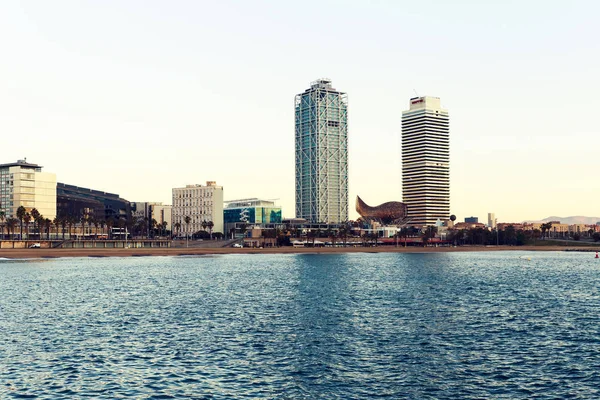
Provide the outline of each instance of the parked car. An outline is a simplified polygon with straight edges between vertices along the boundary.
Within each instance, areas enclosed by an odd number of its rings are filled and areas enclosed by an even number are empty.
[[[242,244],[236,243],[231,247],[237,248],[241,248],[244,246],[240,245]]]
[[[34,243],[30,245],[29,248],[41,248],[41,244],[39,243]]]

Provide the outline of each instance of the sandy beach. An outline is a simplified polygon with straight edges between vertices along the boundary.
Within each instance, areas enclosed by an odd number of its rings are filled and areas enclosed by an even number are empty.
[[[162,256],[209,255],[220,254],[303,254],[316,253],[320,254],[359,253],[415,253],[464,252],[505,251],[582,251],[591,252],[600,251],[600,246],[587,247],[551,246],[472,246],[448,247],[389,247],[357,247],[335,248],[296,248],[290,247],[268,248],[160,248],[122,249],[87,248],[83,249],[0,249],[1,258],[18,259],[73,257],[117,257]]]

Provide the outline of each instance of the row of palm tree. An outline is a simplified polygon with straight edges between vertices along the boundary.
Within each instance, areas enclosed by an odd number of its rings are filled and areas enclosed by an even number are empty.
[[[543,240],[548,238],[551,232],[552,227],[551,223],[545,223],[540,226],[541,229],[516,229],[513,225],[509,225],[502,229],[489,230],[484,228],[477,228],[449,231],[447,235],[447,241],[459,245],[512,245],[516,246],[525,245],[535,245],[538,240]],[[566,232],[556,233],[553,239],[567,239],[580,240],[583,235],[594,241],[600,241],[600,233],[596,232],[591,228],[587,231],[583,232]]]
[[[336,242],[340,241],[345,248],[348,237],[360,238],[364,246],[377,246],[379,237],[378,233],[374,232],[366,232],[359,235],[355,234],[360,225],[352,223],[345,224],[340,226],[336,229],[329,227],[325,229],[318,228],[305,230],[299,227],[294,227],[266,229],[262,230],[261,235],[264,244],[265,239],[276,238],[276,242],[278,246],[282,246],[291,245],[291,239],[298,239],[305,240],[314,246],[316,240],[320,238],[328,240],[332,246],[336,246]],[[431,226],[424,230],[411,226],[403,226],[394,236],[397,240],[403,238],[404,240],[404,247],[407,247],[407,237],[420,237],[424,245],[437,236],[437,227]]]
[[[62,240],[68,231],[68,238],[72,238],[73,226],[81,225],[81,237],[96,238],[100,236],[99,229],[102,229],[102,237],[111,238],[113,227],[119,227],[121,232],[125,232],[134,236],[144,236],[148,238],[158,236],[166,236],[170,233],[167,229],[167,222],[158,223],[155,219],[141,218],[110,217],[105,219],[95,217],[92,213],[84,212],[81,216],[65,215],[56,217],[52,220],[45,218],[35,207],[29,211],[21,205],[17,210],[15,218],[7,218],[5,211],[0,211],[0,234],[4,237],[5,228],[9,236],[14,238],[16,234],[16,227],[20,225],[19,238],[23,238],[23,228],[25,228],[26,237],[30,239],[30,225],[33,221],[33,233],[37,232],[36,238],[42,239],[42,234],[46,233],[46,237],[49,241],[52,226],[56,227],[56,239],[60,236],[60,228],[62,228]]]
[[[51,220],[42,216],[37,209],[33,208],[29,213],[22,205],[17,210],[17,218],[6,217],[5,211],[0,211],[0,233],[4,238],[4,230],[6,229],[8,234],[14,237],[17,225],[20,225],[19,237],[23,238],[23,228],[25,224],[26,236],[29,237],[30,222],[33,222],[34,227],[34,231],[38,231],[41,232],[43,228],[47,233],[47,237],[49,237],[50,229],[52,222]]]
[[[305,232],[301,229],[297,227],[266,229],[261,230],[261,237],[263,241],[263,246],[264,248],[265,239],[276,239],[277,246],[287,246],[291,245],[291,239],[305,239],[310,242],[314,247],[316,239],[321,238],[329,239],[334,247],[337,240],[340,239],[345,247],[347,240],[351,233],[350,228],[344,225],[335,230],[330,227],[325,230],[319,228],[315,229],[310,229]],[[247,229],[244,225],[240,230],[242,234]]]
[[[212,240],[212,231],[214,227],[214,225],[213,221],[207,221],[203,220],[201,224],[200,224],[205,232],[208,229],[210,235]],[[189,226],[192,220],[190,216],[185,216],[183,220],[186,226],[186,236],[187,238],[190,234]],[[179,236],[182,227],[182,223],[178,221],[174,224],[174,228],[176,233],[176,236]]]

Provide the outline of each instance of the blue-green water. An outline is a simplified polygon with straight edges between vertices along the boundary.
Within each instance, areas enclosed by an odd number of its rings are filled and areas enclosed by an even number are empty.
[[[0,261],[0,398],[196,398],[219,399],[243,398],[328,399],[403,398],[422,399],[545,398],[600,398],[600,260],[595,260],[592,253],[540,253],[498,252],[490,253],[294,255],[239,255],[188,257],[69,259],[41,261]]]

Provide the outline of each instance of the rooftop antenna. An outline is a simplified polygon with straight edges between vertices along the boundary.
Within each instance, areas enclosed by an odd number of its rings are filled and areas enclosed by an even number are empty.
[[[414,88],[413,90],[414,92],[417,97],[420,97],[416,90]]]

